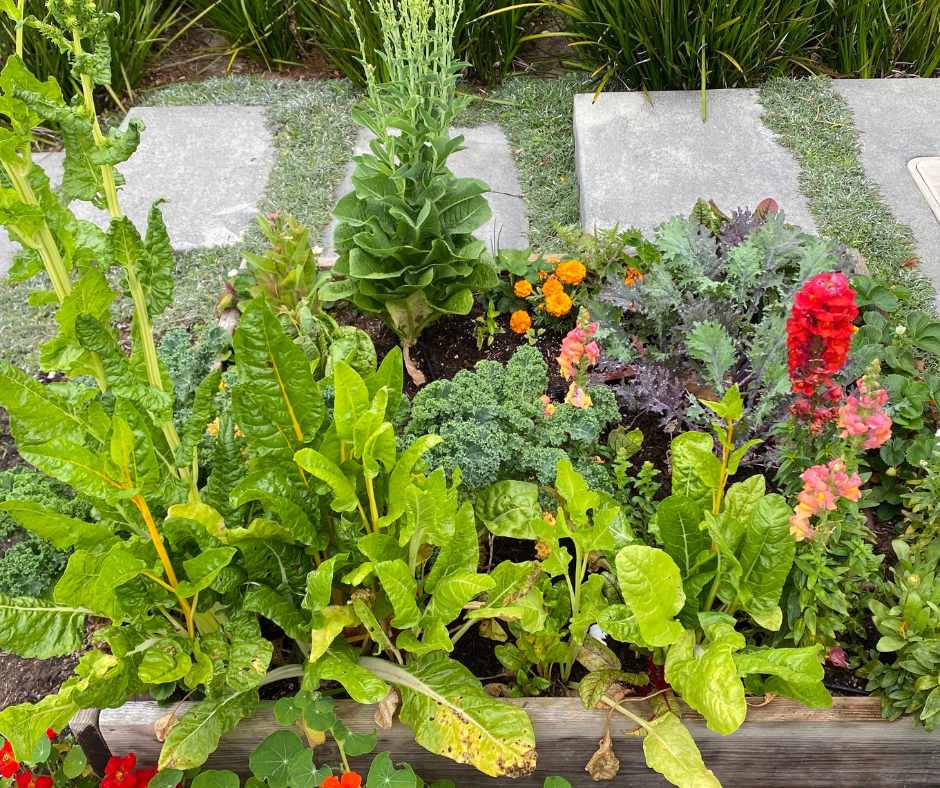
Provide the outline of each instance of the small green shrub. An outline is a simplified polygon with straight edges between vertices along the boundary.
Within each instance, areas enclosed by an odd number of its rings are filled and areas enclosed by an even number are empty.
[[[438,380],[421,389],[413,400],[411,420],[404,431],[402,441],[407,447],[424,434],[439,434],[444,441],[428,451],[425,458],[433,468],[442,468],[450,475],[460,467],[464,484],[470,490],[481,489],[504,479],[536,479],[540,484],[553,485],[558,462],[567,458],[595,488],[612,490],[609,472],[594,457],[601,451],[598,442],[607,425],[619,422],[620,417],[613,393],[604,386],[589,390],[594,406],[582,410],[567,403],[557,403],[551,417],[544,416],[545,404],[539,399],[548,389],[547,365],[536,347],[522,346],[506,365],[484,360],[477,363],[474,371],[461,371],[451,380]]]

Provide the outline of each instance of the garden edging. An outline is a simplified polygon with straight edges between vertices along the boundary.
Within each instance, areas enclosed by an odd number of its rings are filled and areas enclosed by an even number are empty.
[[[810,709],[793,700],[778,697],[763,706],[760,698],[750,698],[747,720],[736,733],[725,738],[706,729],[703,718],[683,704],[682,718],[696,740],[705,761],[726,788],[851,788],[909,788],[935,785],[940,766],[940,739],[910,725],[908,716],[892,723],[881,718],[881,699],[835,697],[832,710]],[[515,781],[520,788],[539,788],[547,775],[560,775],[577,788],[595,784],[583,767],[603,736],[608,715],[602,711],[586,710],[575,698],[532,698],[507,700],[526,709],[534,729],[539,757],[535,774]],[[155,765],[162,745],[154,735],[154,723],[173,709],[153,702],[131,702],[120,708],[98,711],[97,730],[112,754],[135,753],[142,765]],[[376,752],[391,751],[394,762],[408,762],[428,784],[441,778],[483,786],[496,783],[473,768],[432,754],[416,744],[411,729],[396,720],[390,730],[378,729]],[[275,722],[272,708],[262,708],[221,739],[218,749],[208,758],[206,768],[228,769],[249,776],[248,755],[265,736],[282,727]],[[622,733],[628,722],[617,714],[609,722],[615,753],[621,762],[617,780],[634,788],[659,788],[669,783],[645,765],[641,740]],[[374,728],[374,707],[341,700],[336,713],[354,730],[366,732]],[[334,763],[340,757],[331,737],[317,749],[316,762]],[[373,755],[349,759],[353,769],[364,774]],[[643,702],[629,706],[640,714],[648,712]],[[185,703],[176,712],[180,716],[193,704]]]

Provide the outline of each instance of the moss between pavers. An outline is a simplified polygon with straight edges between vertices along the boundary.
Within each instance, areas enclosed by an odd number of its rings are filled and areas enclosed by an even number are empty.
[[[860,160],[860,141],[852,111],[842,98],[832,90],[830,78],[815,77],[801,79],[779,78],[768,82],[760,90],[760,100],[765,109],[764,124],[778,135],[778,142],[792,152],[802,167],[800,187],[807,197],[820,234],[858,249],[875,277],[889,285],[901,283],[910,289],[913,297],[903,311],[916,310],[934,314],[935,291],[929,280],[915,269],[903,265],[915,255],[912,230],[896,220],[875,183],[868,179]]]

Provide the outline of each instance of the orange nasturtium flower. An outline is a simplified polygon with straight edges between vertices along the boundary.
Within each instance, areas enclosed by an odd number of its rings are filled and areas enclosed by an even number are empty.
[[[570,297],[565,292],[550,294],[546,299],[546,308],[549,313],[557,318],[567,314],[571,310],[573,303]]]
[[[524,279],[520,279],[515,283],[514,292],[517,297],[524,298],[532,294],[533,288],[531,283]]]
[[[346,772],[340,777],[330,776],[325,779],[321,788],[360,788],[362,780],[361,776],[354,772]]]
[[[577,285],[581,283],[586,275],[586,269],[584,265],[576,260],[569,260],[558,265],[555,273],[562,282],[573,285]]]
[[[523,310],[518,310],[512,314],[510,321],[510,327],[512,331],[518,334],[524,334],[532,327],[531,318],[527,311]]]

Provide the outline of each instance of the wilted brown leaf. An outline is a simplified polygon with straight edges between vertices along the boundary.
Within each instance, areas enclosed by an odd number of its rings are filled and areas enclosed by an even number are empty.
[[[599,743],[599,748],[592,756],[585,769],[595,781],[608,780],[613,779],[618,773],[620,763],[613,751],[611,738],[609,732],[609,717],[608,719],[608,728],[604,736]]]
[[[394,716],[401,700],[400,694],[396,688],[392,687],[384,698],[379,702],[374,715],[374,721],[377,726],[387,730],[391,728]]]
[[[918,266],[920,262],[918,258],[914,257],[910,257],[902,263],[902,267],[908,268],[912,268]]]
[[[325,742],[325,732],[319,731],[308,727],[305,723],[302,717],[294,722],[300,734],[304,735],[311,749],[315,748]]]
[[[511,691],[508,685],[504,683],[491,683],[484,686],[484,691],[487,696],[491,698],[511,697]]]
[[[179,721],[174,712],[170,713],[158,719],[154,725],[154,729],[157,740],[161,742],[165,741],[170,731]]]

